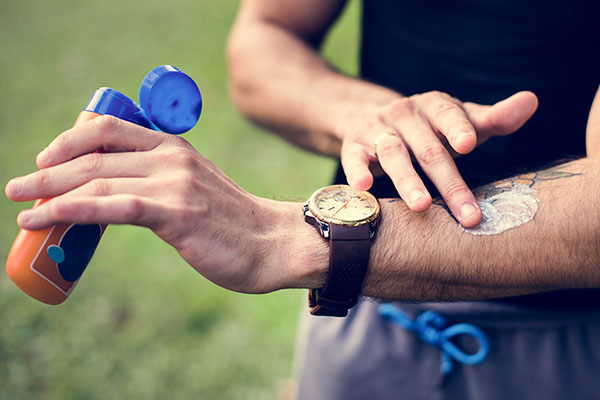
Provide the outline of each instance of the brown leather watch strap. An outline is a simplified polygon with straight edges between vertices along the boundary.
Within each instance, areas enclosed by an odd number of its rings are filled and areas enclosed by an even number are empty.
[[[341,226],[330,224],[330,267],[327,280],[323,288],[319,289],[313,289],[309,291],[309,306],[311,314],[315,315],[346,316],[348,312],[357,302],[368,265],[371,241],[371,229],[368,223],[354,227]]]

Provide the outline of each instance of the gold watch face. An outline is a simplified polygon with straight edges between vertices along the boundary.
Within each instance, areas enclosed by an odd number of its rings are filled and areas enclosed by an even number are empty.
[[[379,215],[380,209],[379,203],[373,195],[365,191],[358,191],[346,185],[332,185],[317,190],[311,197],[308,202],[308,206],[310,210],[317,218],[329,223],[340,225],[354,226],[371,222]]]

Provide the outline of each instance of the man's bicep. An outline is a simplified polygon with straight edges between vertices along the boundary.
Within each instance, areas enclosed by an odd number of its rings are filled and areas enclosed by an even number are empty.
[[[244,0],[240,9],[237,23],[241,24],[249,22],[265,22],[275,24],[288,30],[314,45],[318,45],[321,41],[330,26],[340,13],[346,1],[347,0],[280,0],[276,1],[270,0]]]

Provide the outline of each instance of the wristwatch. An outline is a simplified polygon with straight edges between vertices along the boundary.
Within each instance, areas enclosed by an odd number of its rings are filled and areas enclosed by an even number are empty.
[[[330,261],[327,280],[324,286],[319,289],[309,289],[309,309],[312,315],[338,316],[346,316],[348,312],[357,302],[368,266],[371,242],[374,237],[380,214],[380,206],[378,201],[371,193],[364,191],[358,191],[346,185],[331,185],[317,190],[304,205],[304,213],[306,222],[316,226],[322,237],[328,240],[330,245]]]

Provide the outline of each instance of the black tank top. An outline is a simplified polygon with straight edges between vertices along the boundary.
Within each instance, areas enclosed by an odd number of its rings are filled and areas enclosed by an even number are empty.
[[[473,188],[513,174],[540,167],[565,158],[585,156],[585,130],[590,107],[600,82],[600,0],[431,0],[427,1],[383,0],[364,0],[363,5],[361,64],[361,78],[393,89],[407,96],[434,90],[443,91],[463,101],[492,104],[522,90],[531,90],[539,97],[539,107],[533,117],[517,132],[506,137],[493,138],[469,154],[455,160],[467,184]],[[506,301],[543,306],[600,306],[600,289],[568,290],[502,299]],[[398,197],[388,177],[377,179],[372,191],[379,197]],[[338,171],[336,181],[346,181],[342,171]],[[435,196],[437,192],[430,182],[425,182]]]

